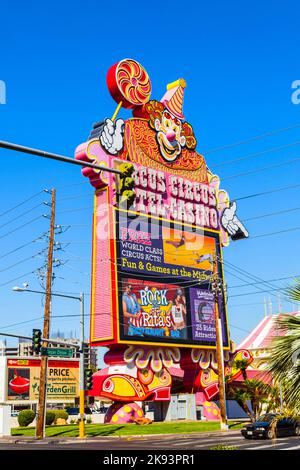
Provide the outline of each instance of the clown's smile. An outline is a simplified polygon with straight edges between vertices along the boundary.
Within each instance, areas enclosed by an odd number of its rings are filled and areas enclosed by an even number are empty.
[[[176,140],[171,143],[166,137],[165,133],[161,131],[157,133],[157,138],[160,149],[160,151],[164,159],[170,162],[174,161],[180,153],[181,151],[181,147]]]

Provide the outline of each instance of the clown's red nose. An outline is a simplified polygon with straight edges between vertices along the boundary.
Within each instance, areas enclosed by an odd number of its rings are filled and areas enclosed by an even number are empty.
[[[174,131],[168,131],[166,134],[167,139],[171,142],[173,142],[175,139],[176,135]]]

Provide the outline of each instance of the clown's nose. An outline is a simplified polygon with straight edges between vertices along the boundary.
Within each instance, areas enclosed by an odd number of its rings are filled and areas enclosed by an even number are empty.
[[[168,131],[166,134],[167,139],[171,142],[173,142],[175,139],[176,135],[174,131]]]

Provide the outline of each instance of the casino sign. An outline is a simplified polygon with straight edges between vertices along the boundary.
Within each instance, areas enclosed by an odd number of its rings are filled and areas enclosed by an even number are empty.
[[[183,115],[183,101],[186,84],[183,79],[170,83],[160,101],[151,99],[151,81],[145,69],[135,60],[125,59],[110,67],[107,76],[107,86],[117,105],[114,115],[94,124],[87,141],[77,147],[74,158],[119,170],[119,175],[84,167],[82,173],[95,189],[94,202],[90,344],[109,347],[105,360],[109,367],[95,394],[130,403],[136,400],[169,400],[172,380],[169,370],[173,365],[183,367],[187,378],[189,368],[195,369],[195,353],[213,353],[216,346],[216,310],[221,320],[224,352],[230,354],[230,342],[227,319],[222,256],[222,248],[228,245],[229,239],[238,240],[248,237],[248,232],[237,216],[236,204],[220,186],[220,179],[208,169],[204,157],[196,151],[197,143],[193,128]],[[206,384],[194,375],[194,383],[186,379],[186,391],[197,391],[209,387],[209,374],[205,376]],[[126,120],[116,117],[122,107],[132,111],[132,117]],[[216,300],[212,288],[214,280],[222,287]],[[203,361],[199,360],[199,374],[203,369]],[[214,362],[213,356],[209,356],[208,363]]]

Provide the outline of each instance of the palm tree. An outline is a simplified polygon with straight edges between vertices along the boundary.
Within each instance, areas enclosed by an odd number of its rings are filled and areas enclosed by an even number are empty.
[[[244,380],[247,380],[247,369],[248,365],[249,365],[247,360],[245,359],[235,359],[233,363],[233,367],[236,369],[240,369],[241,372]]]
[[[259,380],[255,379],[246,379],[244,382],[244,386],[250,398],[251,405],[253,412],[253,420],[256,421],[260,415],[262,411],[264,404],[268,403],[269,390],[265,383]]]
[[[230,392],[229,397],[237,402],[237,403],[243,410],[247,415],[252,422],[253,420],[253,416],[247,402],[250,398],[250,396],[247,391],[244,390],[240,388],[236,388],[234,389],[230,389]]]
[[[300,356],[300,316],[285,315],[278,318],[276,322],[276,326],[281,336],[277,336],[273,340],[267,367],[275,382],[281,384],[285,392],[284,398],[287,408],[294,409],[296,414],[300,414],[300,364],[299,360]],[[293,299],[300,301],[300,282],[298,281],[297,285],[288,289],[289,296]]]
[[[245,379],[238,387],[234,384],[227,383],[227,394],[229,399],[235,400],[238,404],[248,416],[252,422],[255,422],[261,414],[263,410],[265,404],[269,410],[273,409],[274,405],[276,404],[276,400],[273,400],[271,397],[273,393],[273,388],[267,385],[263,382],[259,380],[255,379]],[[251,408],[247,404],[250,400]]]
[[[270,413],[276,411],[277,411],[281,408],[280,397],[280,390],[279,388],[275,386],[271,386],[267,385],[266,388],[268,391],[268,396],[265,408],[264,407],[264,412],[266,413]]]

